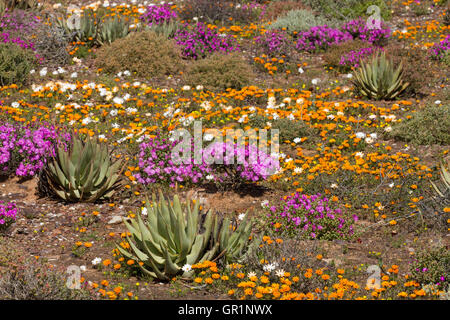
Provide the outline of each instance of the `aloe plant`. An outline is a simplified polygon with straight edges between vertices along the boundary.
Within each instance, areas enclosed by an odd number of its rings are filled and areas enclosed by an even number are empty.
[[[432,220],[435,226],[442,227],[444,231],[448,229],[448,214],[442,213],[442,209],[450,206],[450,158],[447,163],[443,162],[441,166],[440,177],[440,181],[435,182],[431,181],[432,188],[434,192],[433,193],[432,197],[423,201],[419,202],[419,211],[422,217],[426,216]]]
[[[144,273],[152,277],[165,280],[180,274],[184,277],[191,277],[192,271],[182,271],[185,264],[191,265],[223,256],[229,259],[242,255],[248,247],[249,236],[251,231],[251,224],[246,217],[239,227],[234,231],[232,226],[227,218],[220,223],[218,216],[210,211],[201,216],[198,200],[192,208],[188,199],[184,206],[180,201],[178,196],[174,196],[173,203],[167,202],[161,192],[158,203],[154,194],[152,204],[146,201],[146,208],[148,216],[145,222],[140,213],[129,222],[123,220],[131,236],[126,236],[131,250],[125,249],[118,244],[117,248],[124,257],[140,262],[139,266]]]
[[[24,10],[29,9],[37,9],[39,6],[39,2],[36,0],[0,0],[0,13],[4,11],[7,8],[11,10],[18,9]]]
[[[99,44],[103,45],[104,44],[110,44],[117,39],[122,38],[128,35],[130,31],[129,28],[129,24],[125,21],[116,17],[113,19],[111,18],[102,23],[100,27],[98,39]]]
[[[62,146],[57,149],[55,158],[48,163],[43,175],[42,176],[51,191],[62,199],[68,202],[82,201],[83,202],[94,202],[97,200],[109,199],[120,185],[120,167],[122,162],[119,160],[111,161],[110,154],[107,146],[94,141],[90,139],[83,141],[79,138],[75,136],[72,148],[68,151]]]
[[[378,53],[368,62],[364,63],[355,71],[353,83],[360,94],[370,99],[382,100],[380,99],[390,100],[395,98],[407,88],[410,84],[403,81],[403,66],[401,64],[395,69],[391,60],[387,59],[384,52],[382,54]]]
[[[437,183],[431,182],[431,183],[435,191],[437,196],[443,199],[447,199],[448,203],[450,200],[450,161],[447,161],[447,169],[444,162],[441,167],[440,177],[441,179],[440,185],[439,187]]]

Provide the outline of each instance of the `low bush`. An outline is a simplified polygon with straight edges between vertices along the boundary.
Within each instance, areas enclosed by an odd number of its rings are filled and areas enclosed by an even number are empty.
[[[147,78],[167,76],[177,73],[183,69],[183,64],[180,52],[174,42],[156,34],[150,31],[143,31],[141,32],[133,33],[126,37],[118,40],[109,45],[102,46],[96,53],[96,57],[95,64],[98,68],[102,68],[105,72],[115,74],[121,71],[128,70],[138,76]]]
[[[13,43],[0,43],[0,85],[3,86],[13,84],[20,85],[24,84],[27,80],[30,73],[36,63],[36,58],[32,52],[28,50],[24,49]]]
[[[67,285],[67,277],[66,270],[59,270],[43,262],[34,258],[26,258],[26,254],[17,249],[13,243],[0,237],[0,268],[0,286],[0,300],[89,300],[96,299],[94,293],[84,288],[88,283],[81,284],[80,290],[76,290],[70,289]]]
[[[448,145],[450,144],[450,106],[449,104],[441,106],[429,106],[422,110],[413,113],[410,119],[401,122],[393,126],[393,130],[389,134],[389,136],[399,140],[410,142],[416,145],[429,145],[433,144]]]
[[[227,55],[219,53],[215,53],[209,57],[195,62],[188,66],[187,71],[185,74],[185,81],[191,85],[202,85],[209,90],[224,90],[228,88],[239,89],[250,84],[250,82],[253,78],[253,72],[250,65],[238,54],[231,54]]]
[[[367,49],[373,47],[366,43],[361,40],[357,39],[357,40],[348,41],[332,47],[328,49],[323,56],[323,58],[326,64],[342,72],[346,72],[350,71],[354,67],[359,67],[359,60],[366,57],[372,53]],[[366,51],[368,51],[366,56]]]
[[[305,239],[324,239],[328,240],[341,239],[350,239],[354,234],[353,223],[358,219],[356,215],[352,216],[345,212],[335,203],[328,198],[319,194],[310,196],[297,193],[292,196],[283,197],[278,204],[268,204],[264,216],[270,229],[276,233],[282,235],[299,236]]]
[[[436,285],[441,289],[446,289],[449,284],[450,286],[450,252],[444,247],[439,247],[433,248],[418,253],[412,263],[410,267],[412,278],[424,286],[429,284]]]
[[[409,87],[405,90],[404,95],[409,96],[422,96],[427,95],[438,78],[436,75],[440,73],[440,67],[438,62],[432,59],[430,59],[428,51],[420,48],[408,48],[402,47],[394,43],[388,45],[385,49],[386,54],[391,58],[395,65],[402,63],[404,71],[403,77],[405,81],[409,83]]]

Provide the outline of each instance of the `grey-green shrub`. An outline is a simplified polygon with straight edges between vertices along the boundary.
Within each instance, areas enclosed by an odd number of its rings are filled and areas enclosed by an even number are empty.
[[[26,82],[30,72],[35,64],[36,60],[32,51],[27,50],[20,47],[15,44],[9,43],[5,44],[0,44],[0,84],[1,86],[13,84],[21,85]]]
[[[372,5],[377,5],[380,9],[380,14],[383,20],[390,20],[391,16],[391,8],[387,5],[385,0],[302,0],[303,4],[308,6],[328,18],[333,18],[341,20],[354,19],[362,16],[367,18],[367,8]]]
[[[393,126],[393,131],[388,135],[399,140],[410,142],[417,145],[429,145],[431,144],[450,145],[450,105],[444,105],[442,106],[429,106],[422,110],[413,113],[411,118],[401,122]]]
[[[280,30],[285,29],[289,32],[297,32],[309,30],[312,27],[326,24],[330,26],[336,26],[336,22],[328,20],[323,17],[319,16],[315,16],[313,12],[309,10],[298,9],[296,10],[292,10],[288,12],[284,15],[280,17],[267,28],[270,30]]]

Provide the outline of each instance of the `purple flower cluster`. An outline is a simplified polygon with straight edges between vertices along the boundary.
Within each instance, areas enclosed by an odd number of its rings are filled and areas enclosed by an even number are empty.
[[[143,184],[158,183],[168,183],[173,187],[175,183],[194,184],[213,182],[219,185],[224,185],[260,181],[265,179],[278,169],[277,162],[254,147],[250,146],[241,147],[234,143],[213,143],[206,147],[199,150],[201,157],[198,162],[192,156],[185,159],[180,156],[186,152],[190,155],[195,153],[194,140],[191,139],[187,150],[183,150],[183,145],[179,145],[180,141],[171,141],[158,135],[140,144],[140,151],[138,155],[140,172],[134,175],[138,182]]]
[[[359,50],[352,50],[349,52],[342,55],[339,64],[344,67],[353,68],[357,68],[360,66],[360,62],[373,54],[377,49],[373,47],[366,47],[368,48],[363,48]]]
[[[26,39],[26,35],[32,35],[33,31],[39,26],[40,22],[39,18],[33,14],[25,11],[19,10],[15,10],[10,13],[6,9],[6,11],[0,18],[0,42],[5,43],[14,43],[25,49],[33,49],[34,44],[30,41]]]
[[[196,59],[205,57],[209,54],[217,51],[227,53],[239,50],[239,47],[234,37],[230,35],[222,35],[209,28],[206,24],[199,22],[191,29],[190,25],[186,25],[181,29],[176,31],[175,38],[177,45],[181,46],[183,54],[186,57]]]
[[[8,32],[2,32],[4,33],[0,33],[0,43],[12,43],[17,45],[25,49],[30,49],[34,50],[34,45],[33,43],[29,43],[23,40],[19,37],[12,37],[10,33]]]
[[[326,197],[319,194],[309,196],[296,193],[294,195],[283,197],[279,205],[268,206],[266,218],[276,232],[285,232],[291,235],[298,235],[308,239],[323,239],[327,240],[342,239],[347,239],[354,234],[353,225],[358,219],[356,215],[350,216],[346,214],[338,207]]]
[[[156,137],[148,139],[149,140],[140,144],[140,151],[138,155],[139,159],[138,164],[141,172],[134,175],[138,182],[146,185],[153,183],[166,183],[168,182],[171,187],[175,186],[175,183],[197,183],[202,181],[205,175],[209,173],[209,169],[208,166],[202,164],[198,165],[193,163],[185,164],[176,164],[180,162],[172,160],[172,152],[179,142],[170,140],[157,135]]]
[[[437,43],[430,49],[431,57],[438,60],[442,59],[445,55],[447,51],[450,47],[450,35],[447,35],[446,38],[441,41]]]
[[[315,26],[306,31],[299,33],[296,45],[297,50],[303,51],[307,51],[312,52],[323,49],[327,49],[329,46],[352,40],[352,36],[348,32],[344,32],[338,29],[332,28],[325,25],[321,26]]]
[[[163,23],[168,22],[172,19],[176,18],[177,16],[176,12],[172,10],[170,4],[165,4],[159,5],[153,4],[148,6],[146,12],[140,16],[140,20],[144,21],[147,25],[152,26],[153,24],[158,25]]]
[[[0,201],[0,231],[2,231],[9,227],[16,219],[17,217],[18,210],[15,203],[6,203],[6,204],[2,201]]]
[[[290,43],[287,37],[285,32],[277,31],[267,31],[262,35],[255,38],[255,43],[262,49],[264,53],[271,56],[275,54],[287,55],[289,53]]]
[[[24,34],[33,32],[38,26],[40,22],[39,18],[33,14],[25,11],[19,10],[15,10],[10,13],[9,14],[8,9],[6,9],[5,13],[0,16],[0,30],[5,31],[15,32]]]
[[[267,179],[269,176],[274,174],[279,168],[279,161],[260,151],[255,145],[241,145],[237,143],[225,142],[216,142],[211,144],[202,150],[203,163],[211,163],[212,173],[215,181],[222,184],[229,184],[238,185],[243,182],[255,182]]]
[[[384,22],[380,21],[380,28],[376,28],[372,29],[368,28],[367,23],[363,18],[358,18],[360,19],[352,20],[346,23],[341,27],[341,31],[348,33],[355,39],[359,39],[363,41],[367,42],[380,47],[384,45],[391,34],[391,30]]]
[[[4,175],[14,171],[17,176],[24,177],[28,177],[33,176],[39,172],[44,166],[48,158],[55,155],[55,148],[59,140],[57,130],[53,127],[48,128],[43,126],[36,128],[23,128],[5,123],[0,126],[0,175]],[[66,134],[63,139],[68,142],[70,137]]]

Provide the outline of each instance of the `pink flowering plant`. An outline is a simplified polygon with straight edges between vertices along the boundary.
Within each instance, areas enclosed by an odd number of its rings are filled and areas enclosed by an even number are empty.
[[[171,9],[171,5],[167,4],[153,4],[148,6],[145,13],[140,16],[140,20],[150,26],[154,25],[158,25],[169,22],[177,17],[177,15],[175,11]]]
[[[367,25],[366,19],[360,18],[358,19],[352,20],[346,23],[341,27],[341,31],[349,34],[355,39],[359,39],[379,47],[384,46],[387,42],[391,34],[390,28],[382,21],[380,21],[380,28],[376,28],[370,29]]]
[[[330,46],[339,44],[353,39],[350,33],[342,31],[338,29],[324,25],[322,26],[315,26],[311,28],[307,31],[299,32],[296,45],[296,49],[300,51],[317,52],[315,51],[325,50]]]
[[[139,183],[146,185],[154,183],[167,184],[171,187],[175,187],[176,183],[185,184],[194,184],[202,182],[211,170],[207,165],[201,164],[198,165],[192,162],[188,163],[183,163],[172,158],[173,150],[180,141],[176,140],[172,141],[158,133],[157,135],[146,140],[139,145],[138,162],[140,172],[135,175],[135,177]]]
[[[267,31],[262,35],[255,38],[254,40],[258,50],[257,54],[261,53],[260,52],[272,57],[281,55],[288,56],[293,45],[285,32],[276,30],[278,31]]]
[[[31,177],[37,174],[44,166],[48,158],[55,156],[55,151],[56,145],[60,142],[66,142],[70,140],[69,134],[64,134],[59,138],[58,131],[54,126],[46,127],[42,125],[35,127],[31,127],[14,126],[8,123],[4,123],[0,125],[0,176],[7,176],[13,173],[20,177]]]
[[[6,230],[11,224],[15,222],[17,218],[18,208],[17,208],[15,203],[6,203],[0,200],[0,231],[2,232]]]
[[[432,58],[438,60],[440,60],[444,58],[448,53],[448,51],[450,47],[450,35],[447,35],[443,40],[434,44],[430,49],[430,53]]]
[[[265,180],[271,175],[275,173],[278,168],[278,161],[263,152],[260,152],[256,146],[250,145],[243,145],[232,142],[214,142],[208,146],[202,151],[204,162],[211,163],[212,172],[212,176],[211,180],[215,181],[217,186],[221,189],[229,187],[235,188],[247,183],[252,183]]]
[[[182,28],[176,31],[175,38],[176,42],[182,49],[182,54],[187,58],[197,59],[206,57],[208,55],[214,52],[230,53],[239,50],[239,46],[233,36],[224,34],[220,34],[210,28],[205,24],[200,22],[193,26],[186,25]]]
[[[357,50],[352,50],[342,55],[339,64],[342,69],[346,70],[350,70],[353,68],[358,68],[360,65],[361,61],[373,55],[377,50],[375,47],[366,47],[368,48],[364,48]]]
[[[138,159],[139,172],[134,175],[139,183],[146,185],[154,183],[167,184],[173,188],[177,183],[185,185],[197,185],[213,183],[220,189],[225,189],[231,187],[237,187],[246,183],[253,183],[265,180],[277,170],[277,162],[271,157],[251,146],[241,146],[236,143],[226,142],[215,142],[197,151],[202,155],[198,160],[190,156],[184,159],[183,155],[186,151],[191,156],[196,153],[193,139],[189,140],[188,146],[180,145],[181,140],[171,140],[158,134],[141,143]]]
[[[291,236],[299,236],[305,239],[316,239],[333,240],[338,239],[347,240],[354,236],[354,224],[359,218],[355,215],[351,216],[344,211],[335,203],[328,198],[320,194],[308,196],[297,192],[295,194],[283,197],[278,204],[269,204],[265,205],[266,214],[265,219],[269,226],[274,232]]]

